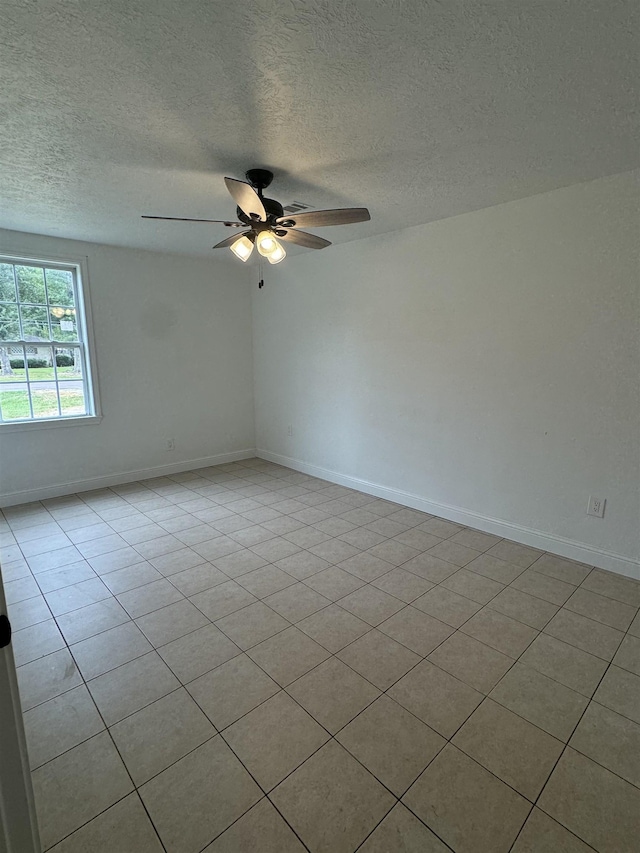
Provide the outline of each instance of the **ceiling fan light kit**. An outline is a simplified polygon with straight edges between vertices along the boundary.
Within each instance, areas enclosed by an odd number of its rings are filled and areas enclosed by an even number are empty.
[[[321,227],[366,221],[371,218],[367,208],[349,208],[333,210],[308,211],[285,215],[282,205],[278,201],[264,197],[263,190],[270,185],[273,179],[273,173],[265,169],[250,169],[245,173],[246,181],[225,177],[225,185],[236,203],[238,222],[224,220],[190,219],[173,217],[145,216],[141,218],[216,223],[231,227],[249,227],[239,236],[232,236],[221,241],[212,248],[229,248],[241,261],[246,262],[252,254],[255,244],[259,254],[273,264],[280,263],[286,256],[286,251],[276,237],[307,248],[320,249],[330,246],[330,241],[298,229],[300,224],[310,227]]]

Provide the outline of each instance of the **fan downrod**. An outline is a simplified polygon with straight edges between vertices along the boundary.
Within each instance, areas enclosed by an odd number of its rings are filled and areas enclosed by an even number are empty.
[[[246,171],[245,175],[249,183],[255,188],[260,191],[268,187],[271,183],[274,177],[272,172],[266,169],[255,168]]]

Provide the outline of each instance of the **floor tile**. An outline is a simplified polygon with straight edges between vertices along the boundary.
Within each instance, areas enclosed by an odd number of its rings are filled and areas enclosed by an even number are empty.
[[[94,700],[107,725],[111,725],[115,723],[179,687],[181,685],[156,652],[152,652],[133,660],[88,682],[88,686]]]
[[[589,575],[583,583],[582,588],[629,605],[640,607],[640,582],[611,572],[595,569]]]
[[[630,634],[627,634],[621,644],[612,662],[619,667],[623,668],[640,676],[640,638],[635,637]]]
[[[413,602],[413,606],[447,624],[455,628],[459,627],[481,608],[480,604],[449,590],[443,586],[437,586]]]
[[[100,576],[138,563],[144,562],[144,557],[130,546],[109,553],[91,558],[87,561]]]
[[[102,581],[94,575],[91,579],[45,593],[45,598],[52,614],[56,617],[72,611],[111,597],[111,592]]]
[[[457,853],[507,853],[530,812],[531,804],[509,787],[449,743],[435,758],[403,798],[403,802]]]
[[[590,592],[583,588],[578,588],[565,604],[565,608],[608,626],[626,632],[636,613],[636,608],[598,594]]]
[[[17,668],[17,677],[22,708],[28,710],[80,684],[82,680],[79,672],[68,650],[65,648]]]
[[[241,575],[238,579],[238,583],[250,592],[255,596],[260,599],[279,591],[295,583],[295,578],[273,565],[269,565]]]
[[[168,853],[197,853],[260,799],[261,791],[221,737],[217,736],[200,746],[142,786],[139,793],[155,825]]]
[[[58,625],[68,644],[72,644],[100,633],[108,629],[129,621],[129,616],[119,603],[113,599],[107,599],[57,617]]]
[[[418,654],[424,656],[428,654],[447,638],[454,631],[451,627],[428,615],[410,605],[383,622],[378,626],[379,630],[396,640]]]
[[[56,550],[26,558],[31,570],[35,574],[54,569],[76,562],[82,559],[82,555],[75,546],[70,545]]]
[[[119,752],[136,786],[141,785],[214,735],[216,731],[210,722],[185,689],[179,689],[161,698],[111,727],[110,731]]]
[[[526,822],[512,849],[512,853],[592,853],[593,848],[589,847],[574,835],[539,809],[534,808]]]
[[[457,631],[429,655],[429,660],[441,668],[483,693],[488,693],[513,664],[513,659],[490,647]]]
[[[209,624],[207,617],[187,599],[169,605],[136,619],[136,623],[155,647],[164,645],[192,631]]]
[[[396,541],[408,545],[421,553],[430,549],[441,542],[441,538],[415,528],[412,528],[392,538]]]
[[[251,546],[252,550],[267,561],[272,563],[290,556],[300,550],[299,546],[281,537],[276,537]]]
[[[397,540],[389,539],[371,548],[367,551],[367,555],[377,558],[393,566],[399,566],[418,555],[419,550]]]
[[[548,553],[544,553],[531,567],[536,571],[577,586],[583,582],[591,571],[590,567]]]
[[[205,591],[192,595],[190,599],[196,607],[210,619],[214,621],[256,602],[257,598],[234,580],[229,580]]]
[[[385,537],[380,534],[362,527],[358,527],[351,531],[347,531],[338,538],[364,551],[373,547],[385,541]]]
[[[337,539],[332,539],[311,547],[307,550],[331,564],[336,564],[345,560],[359,553],[358,549],[347,543]]]
[[[415,557],[402,565],[403,570],[410,572],[434,584],[440,583],[444,580],[458,571],[458,567],[453,564],[438,558],[428,552],[426,552]]]
[[[95,853],[102,850],[112,850],[121,853],[163,853],[163,848],[137,794],[132,793],[90,821],[60,843],[51,849],[51,853]]]
[[[286,691],[313,716],[321,725],[334,734],[350,721],[379,695],[380,691],[343,663],[335,658],[331,658],[288,686]]]
[[[466,547],[460,544],[455,543],[450,539],[446,539],[429,550],[429,553],[436,558],[441,559],[460,567],[465,566],[479,556],[480,552]]]
[[[507,587],[488,603],[487,607],[502,613],[534,628],[542,629],[555,614],[559,610],[557,606],[511,587]]]
[[[12,628],[16,631],[43,621],[50,619],[52,614],[43,596],[37,596],[37,597],[8,605],[8,610],[11,620]]]
[[[329,652],[301,631],[294,627],[290,627],[250,649],[248,653],[252,660],[268,673],[279,685],[283,687],[289,684],[329,657]]]
[[[295,554],[277,561],[274,565],[299,580],[303,580],[329,567],[330,563],[314,554],[304,550],[300,550]]]
[[[186,596],[191,596],[212,588],[227,581],[228,577],[221,571],[209,563],[204,563],[170,575],[170,582]]]
[[[417,528],[446,540],[465,529],[460,525],[438,518],[434,517],[421,523]]]
[[[469,619],[460,629],[464,633],[513,658],[517,659],[536,637],[538,631],[501,613],[485,607]]]
[[[152,646],[133,622],[128,622],[75,644],[70,649],[78,667],[84,679],[88,680],[117,667],[152,650]]]
[[[450,849],[443,844],[437,837],[406,808],[399,802],[358,849],[358,853],[449,853]]]
[[[274,594],[268,596],[263,600],[266,604],[290,622],[296,622],[329,605],[331,601],[303,583],[298,582]]]
[[[612,664],[607,671],[594,695],[594,700],[640,724],[640,677]]]
[[[244,650],[252,647],[288,627],[290,623],[262,602],[257,602],[216,621],[216,625],[237,645]]]
[[[399,797],[403,794],[446,743],[443,738],[386,695],[382,695],[336,735],[338,741],[389,789]]]
[[[131,781],[109,735],[102,732],[73,748],[32,772],[33,785],[42,843],[44,850],[56,843],[133,790]],[[100,773],[95,772],[96,767],[100,767]]]
[[[339,568],[352,574],[364,581],[372,581],[390,571],[393,566],[391,562],[381,559],[373,554],[372,551],[365,551],[347,559],[338,564]]]
[[[219,558],[215,560],[216,567],[229,577],[236,578],[267,565],[266,561],[263,558],[247,548],[244,548],[238,551]]]
[[[563,605],[573,593],[575,591],[575,587],[567,583],[536,572],[531,569],[529,569],[520,575],[512,583],[512,587],[548,602],[559,606]]]
[[[89,580],[97,580],[96,574],[85,560],[64,567],[43,573],[38,578],[38,584],[42,592],[45,594]]]
[[[450,537],[450,541],[478,551],[483,552],[498,544],[501,540],[501,537],[468,528],[467,528]]]
[[[570,741],[570,746],[638,787],[640,787],[640,725],[595,702],[591,702]]]
[[[504,706],[555,737],[566,743],[588,704],[588,698],[533,669],[518,662],[506,674],[491,692],[490,697]]]
[[[473,572],[466,569],[459,569],[456,573],[450,576],[443,581],[442,586],[481,604],[486,604],[504,588],[502,584]]]
[[[399,568],[395,568],[387,573],[374,579],[371,584],[379,589],[386,592],[407,603],[411,603],[429,590],[433,588],[432,583],[412,573]]]
[[[637,840],[640,835],[640,790],[569,747],[562,756],[541,796],[538,804],[540,808],[600,853],[634,853],[637,849]]]
[[[449,739],[481,702],[484,697],[481,693],[427,661],[423,661],[406,675],[388,691],[388,695],[444,737]]]
[[[483,576],[491,579],[503,584],[510,584],[525,570],[521,567],[515,566],[488,554],[483,553],[466,565],[467,569]]]
[[[566,609],[562,608],[553,618],[544,629],[544,633],[577,647],[605,660],[610,661],[617,650],[624,636],[622,632],[601,623],[585,617]]]
[[[103,730],[104,725],[85,685],[80,685],[24,713],[24,724],[31,768],[38,767]]]
[[[188,684],[187,689],[219,731],[222,730],[261,703],[279,691],[278,685],[252,661],[244,654],[232,659]]]
[[[285,693],[281,692],[263,703],[225,730],[224,738],[265,792],[269,791],[325,743],[329,737],[326,731],[305,711]]]
[[[162,574],[149,563],[145,562],[141,562],[103,575],[101,577],[102,582],[110,591],[114,595],[120,594],[158,580],[162,578]]]
[[[335,601],[363,586],[365,582],[352,574],[343,570],[336,566],[332,566],[305,578],[305,584],[330,600]]]
[[[117,599],[132,619],[145,615],[168,605],[183,600],[183,594],[165,578],[118,595]]]
[[[184,685],[241,653],[240,649],[222,632],[214,625],[207,625],[158,648],[158,653],[176,676]]]
[[[259,803],[252,808],[205,849],[204,853],[240,853],[240,851],[263,851],[263,853],[303,853],[306,849],[267,798],[263,798]]]
[[[338,604],[342,607],[374,627],[398,611],[405,607],[404,602],[368,584],[338,600]]]
[[[381,690],[385,690],[405,674],[420,661],[420,656],[384,634],[376,630],[372,630],[337,653],[337,657]]]
[[[453,744],[524,796],[534,802],[547,780],[563,748],[563,743],[490,699],[486,699],[474,712],[452,739]]]
[[[16,666],[28,663],[67,646],[53,618],[25,628],[12,632],[12,646]]]
[[[583,651],[545,634],[540,634],[522,655],[520,662],[588,697],[592,696],[607,666],[606,662]]]
[[[372,830],[394,803],[393,796],[334,740],[323,747],[277,787],[270,795],[271,800],[307,846],[316,853],[351,853]]]
[[[509,540],[503,539],[501,542],[489,549],[487,553],[513,564],[526,568],[542,556],[544,552]]]
[[[371,630],[371,626],[335,604],[333,604],[297,622],[297,627],[329,651],[335,653],[365,633]]]
[[[635,637],[640,638],[640,610],[636,615],[633,621],[627,632]]]

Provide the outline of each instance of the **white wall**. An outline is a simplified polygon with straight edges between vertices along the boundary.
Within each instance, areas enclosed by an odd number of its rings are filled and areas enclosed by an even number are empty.
[[[167,465],[188,468],[190,463],[254,448],[250,288],[244,268],[216,260],[115,248],[0,230],[0,252],[37,257],[87,257],[103,421],[96,425],[0,431],[0,504],[32,499],[48,487],[60,493],[74,491],[64,484],[81,482],[85,488],[94,480]],[[166,452],[167,438],[176,438],[176,451]]]
[[[266,288],[253,294],[256,426],[258,451],[308,470],[327,469],[339,480],[350,477],[402,491],[407,503],[435,502],[434,512],[586,561],[632,573],[638,570],[640,503],[640,421],[638,403],[638,173],[629,173],[574,186],[446,220],[295,257],[268,272]],[[608,499],[603,521],[585,516],[590,493]]]

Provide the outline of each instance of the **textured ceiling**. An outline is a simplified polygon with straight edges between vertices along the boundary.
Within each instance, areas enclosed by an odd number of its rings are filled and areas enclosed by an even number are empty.
[[[295,199],[316,207],[369,206],[372,222],[322,230],[323,237],[340,242],[438,219],[638,166],[637,110],[638,3],[619,0],[527,0],[484,2],[420,0],[253,0],[249,2],[189,0],[3,0],[0,33],[0,227],[129,246],[203,254],[229,233],[223,226],[144,222],[139,214],[229,218],[235,213],[222,181],[224,174],[241,178],[249,166],[269,166],[277,174],[269,194],[285,204]]]

